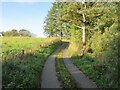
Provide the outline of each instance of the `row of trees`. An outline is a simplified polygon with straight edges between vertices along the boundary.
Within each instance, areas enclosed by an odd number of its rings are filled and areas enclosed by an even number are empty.
[[[14,36],[12,37],[17,36],[22,36],[31,37],[36,36],[34,34],[27,30],[23,29],[22,29],[18,31],[16,29],[12,29],[11,31],[2,32],[3,36]]]
[[[62,37],[63,36],[68,37],[72,39],[76,37],[76,38],[76,39],[80,39],[80,43],[82,40],[82,47],[81,56],[83,55],[86,48],[86,40],[88,40],[92,37],[95,32],[99,31],[104,34],[105,30],[109,30],[109,27],[113,25],[118,23],[117,13],[118,3],[104,2],[82,2],[84,3],[76,2],[55,2],[54,4],[53,2],[53,7],[51,9],[48,13],[47,17],[46,18],[45,25],[44,30],[45,28],[45,33],[51,37],[58,36]],[[82,33],[81,38],[77,38],[78,36],[79,36],[78,33]]]

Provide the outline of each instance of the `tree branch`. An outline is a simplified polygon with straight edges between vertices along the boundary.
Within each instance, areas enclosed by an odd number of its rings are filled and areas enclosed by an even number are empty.
[[[83,28],[77,25],[73,24],[74,26],[82,29]]]

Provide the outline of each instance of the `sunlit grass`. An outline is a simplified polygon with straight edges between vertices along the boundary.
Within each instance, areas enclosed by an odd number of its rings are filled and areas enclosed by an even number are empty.
[[[41,78],[41,74],[44,64],[47,59],[48,56],[62,44],[63,43],[59,40],[54,38],[49,39],[39,38],[16,38],[18,37],[12,38],[13,37],[9,38],[6,37],[2,39],[4,40],[3,42],[7,44],[2,45],[7,47],[5,48],[4,46],[3,52],[7,52],[8,53],[3,53],[2,58],[3,59],[2,64],[2,77],[3,81],[2,86],[4,88],[40,88]],[[18,44],[20,47],[18,48],[23,49],[24,49],[26,53],[21,55],[20,53],[19,55],[19,50],[17,48]],[[26,51],[26,48],[28,48],[32,50],[32,52],[30,52]],[[10,53],[15,50],[17,51],[14,53]],[[12,47],[13,48],[8,47],[10,44]],[[11,41],[10,43],[7,41]],[[28,45],[33,44],[30,46]],[[15,55],[18,54],[18,56]],[[21,41],[21,45],[20,43]],[[11,52],[8,52],[9,51]]]

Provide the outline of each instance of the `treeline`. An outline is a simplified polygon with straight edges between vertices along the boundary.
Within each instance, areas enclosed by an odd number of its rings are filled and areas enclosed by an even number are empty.
[[[1,32],[3,36],[8,36],[9,37],[10,36],[15,37],[19,36],[26,37],[35,37],[36,35],[27,30],[23,29],[19,30],[19,31],[15,29],[13,29],[10,31]]]
[[[48,13],[47,17],[46,18],[45,25],[44,30],[45,28],[45,33],[50,37],[63,37],[69,39],[70,39],[69,52],[70,56],[84,56],[83,58],[90,60],[92,58],[95,63],[96,63],[95,67],[98,68],[98,72],[100,72],[96,75],[98,76],[98,80],[101,80],[100,83],[102,87],[116,87],[120,86],[120,78],[120,73],[118,72],[120,69],[119,61],[120,55],[119,51],[120,47],[120,41],[119,43],[120,37],[120,28],[119,21],[120,23],[118,16],[120,16],[119,13],[120,13],[119,8],[120,3],[118,2],[82,2],[84,3],[78,2],[54,2],[52,7]],[[87,58],[84,57],[88,56],[87,57]]]
[[[63,36],[69,38],[73,41],[78,42],[76,43],[80,42],[84,44],[82,45],[85,46],[86,44],[86,40],[89,41],[90,41],[90,38],[98,32],[101,34],[105,33],[106,31],[110,32],[109,31],[113,34],[117,33],[118,31],[117,29],[115,30],[112,28],[117,27],[118,21],[118,3],[112,2],[92,2],[87,2],[83,4],[78,2],[55,2],[54,4],[53,2],[53,6],[51,9],[48,13],[47,17],[46,18],[45,25],[44,30],[45,28],[45,33],[50,37],[56,37],[60,36],[61,37]],[[113,30],[110,30],[111,29]]]

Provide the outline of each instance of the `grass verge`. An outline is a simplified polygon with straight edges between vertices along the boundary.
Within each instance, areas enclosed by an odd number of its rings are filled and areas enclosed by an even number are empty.
[[[36,52],[29,54],[28,55],[21,58],[22,59],[18,59],[12,60],[4,61],[2,65],[3,70],[2,71],[2,80],[3,78],[2,86],[3,90],[5,88],[40,88],[41,82],[40,83],[41,79],[41,73],[45,62],[48,56],[62,44],[62,42],[56,42],[46,47],[41,48],[41,49],[36,51]]]
[[[72,57],[71,60],[79,69],[91,79],[95,82],[96,82],[96,83],[98,87],[103,89],[104,90],[112,89],[116,89],[118,88],[114,88],[110,87],[111,82],[110,84],[111,81],[112,83],[112,79],[109,79],[108,75],[109,76],[106,72],[107,66],[106,66],[102,64],[102,65],[99,63],[95,61],[91,58],[90,57],[85,55],[84,57],[80,59],[79,57]],[[116,86],[118,85],[114,86],[114,87],[118,87]]]
[[[76,84],[72,78],[70,74],[64,64],[62,59],[63,51],[60,51],[57,56],[56,59],[56,70],[58,74],[58,78],[61,82],[63,88],[65,89],[74,90],[72,89],[76,90],[77,88],[76,89]]]

